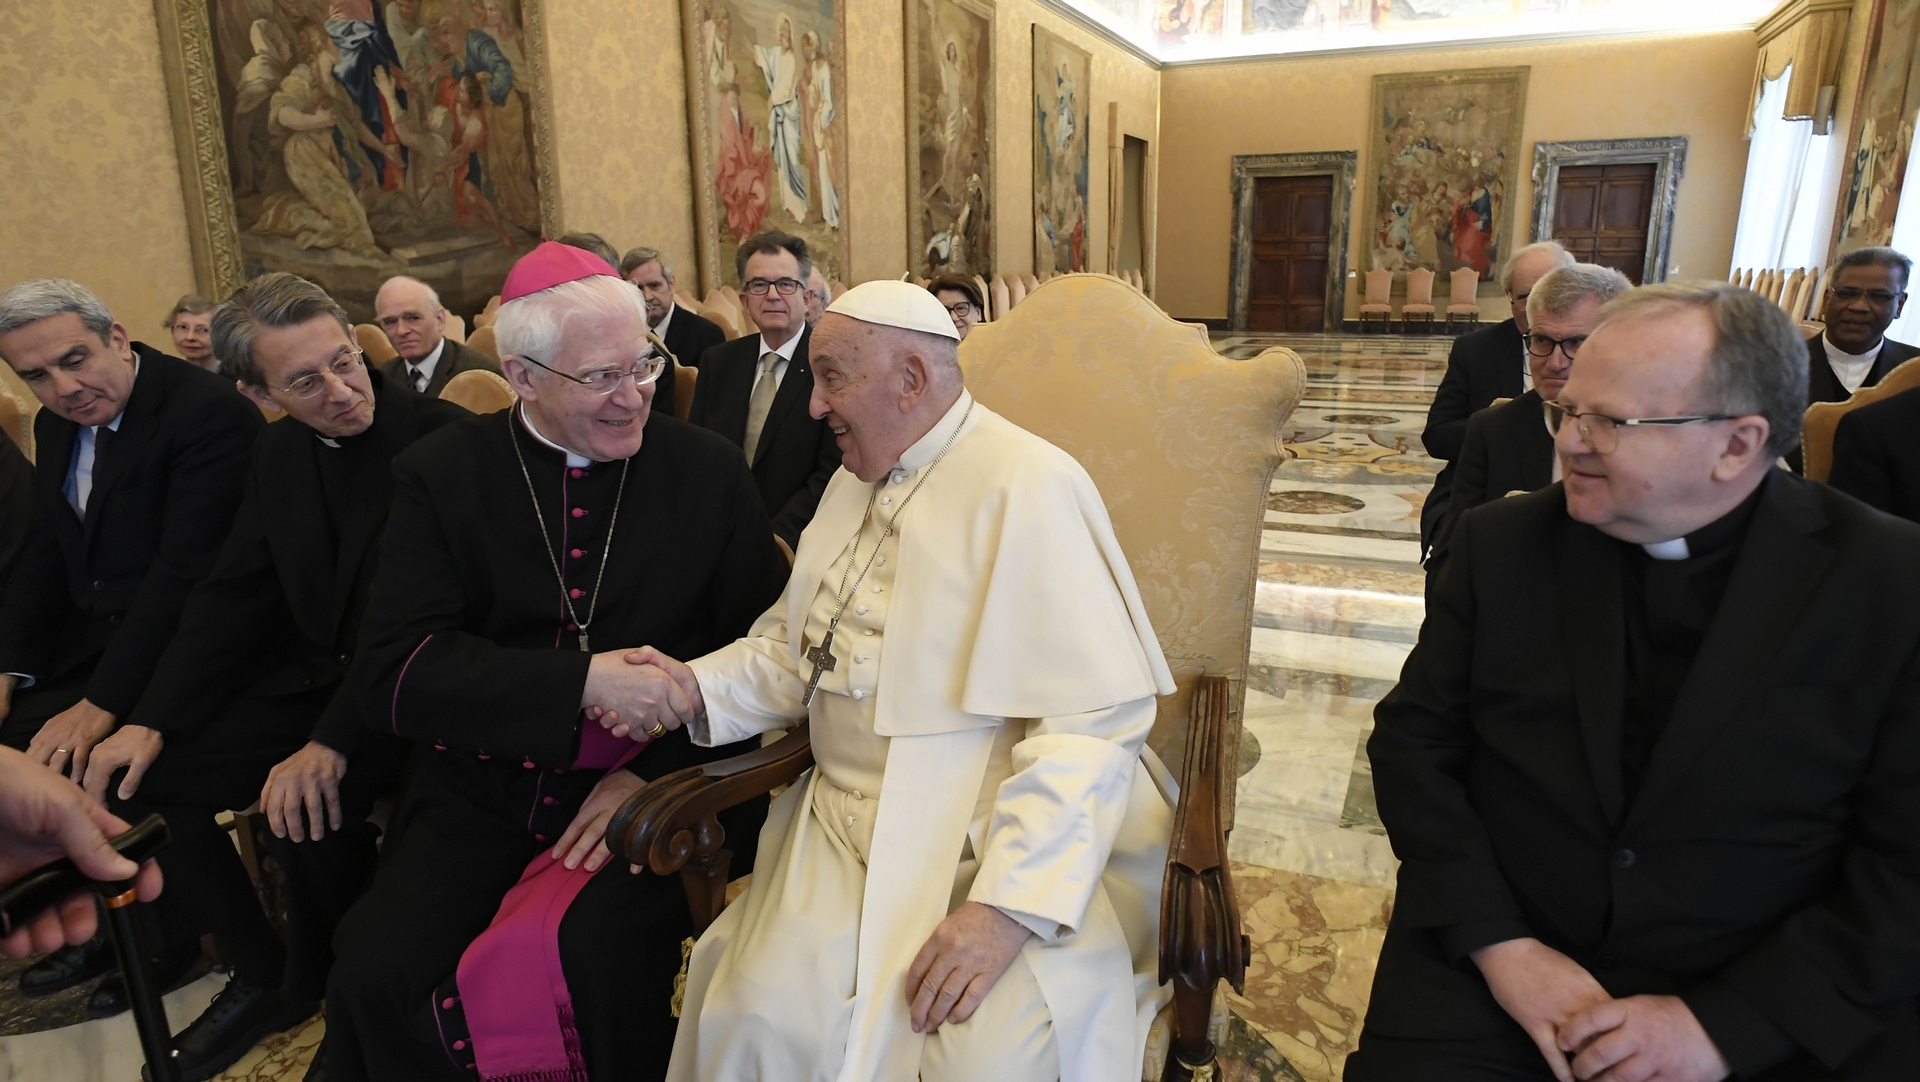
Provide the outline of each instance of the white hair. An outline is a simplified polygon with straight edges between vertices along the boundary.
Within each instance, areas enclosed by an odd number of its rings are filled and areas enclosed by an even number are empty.
[[[1632,289],[1632,282],[1616,269],[1588,263],[1572,263],[1553,268],[1531,288],[1527,303],[1529,323],[1535,322],[1542,316],[1564,314],[1590,298],[1606,303]]]
[[[1575,257],[1563,246],[1555,241],[1547,240],[1532,243],[1522,247],[1513,253],[1500,270],[1498,276],[1498,286],[1503,293],[1510,293],[1514,270],[1521,261],[1533,253],[1552,254],[1555,258],[1555,266],[1565,266],[1576,262]]]
[[[78,316],[83,326],[105,341],[110,334],[114,319],[109,309],[91,290],[75,281],[61,278],[46,278],[20,283],[0,293],[0,333],[9,332],[43,319],[70,312]]]
[[[552,365],[558,357],[567,321],[581,317],[631,316],[647,326],[643,295],[628,282],[610,274],[599,274],[560,284],[500,305],[494,326],[497,346],[502,356],[513,355]]]
[[[411,276],[402,275],[392,277],[383,282],[380,288],[383,292],[386,287],[397,282],[411,283],[425,291],[433,309],[438,310],[444,306],[436,290],[425,282]]]

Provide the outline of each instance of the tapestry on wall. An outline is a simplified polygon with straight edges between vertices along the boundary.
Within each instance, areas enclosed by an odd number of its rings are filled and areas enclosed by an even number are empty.
[[[815,263],[829,279],[845,279],[849,260],[848,218],[845,12],[837,0],[682,0],[690,121],[695,149],[694,181],[703,289],[739,284],[734,262],[740,243],[761,230],[780,230],[804,238]]]
[[[1089,116],[1091,54],[1037,25],[1033,26],[1033,94],[1034,266],[1037,273],[1083,271],[1088,268]]]
[[[909,212],[909,265],[925,278],[950,273],[991,276],[994,257],[992,243],[993,9],[975,0],[908,0],[906,9],[908,110],[913,132],[909,145],[908,180],[917,198]]]
[[[1483,281],[1491,280],[1513,241],[1511,202],[1517,182],[1528,68],[1510,68],[1375,76],[1373,84],[1365,244],[1370,268],[1400,271],[1418,268],[1433,269],[1441,278],[1461,267],[1472,267]]]
[[[454,311],[476,312],[496,293],[512,261],[535,244],[554,216],[540,48],[528,0],[398,0],[381,8],[371,0],[164,0],[171,8],[161,22],[169,57],[181,57],[174,114],[183,155],[194,155],[197,133],[214,132],[225,153],[196,155],[189,193],[197,254],[206,252],[216,271],[202,274],[221,293],[260,273],[288,270],[324,286],[356,319],[371,319],[374,293],[389,276],[407,274],[428,282]]]
[[[1837,207],[1833,249],[1837,253],[1889,243],[1920,105],[1920,0],[1883,0],[1875,8],[1849,142],[1842,197]]]

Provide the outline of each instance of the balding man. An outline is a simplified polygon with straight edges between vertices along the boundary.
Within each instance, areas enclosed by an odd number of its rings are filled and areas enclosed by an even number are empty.
[[[1493,501],[1462,516],[1428,592],[1425,622],[1398,685],[1379,705],[1368,747],[1381,816],[1402,866],[1360,1045],[1345,1067],[1348,1082],[1409,1079],[1722,1080],[1889,1082],[1911,1078],[1920,1043],[1920,579],[1920,529],[1773,466],[1799,438],[1808,356],[1796,327],[1778,306],[1747,290],[1718,283],[1645,286],[1606,305],[1549,417],[1566,480],[1530,495]]]
[[[456,373],[472,370],[483,370],[501,374],[501,367],[494,358],[446,337],[447,313],[434,289],[412,277],[396,276],[382,285],[375,298],[376,320],[399,355],[381,366],[382,375],[420,394],[437,397]]]
[[[1551,269],[1574,262],[1572,255],[1556,242],[1544,241],[1523,247],[1512,256],[1500,271],[1500,286],[1510,301],[1511,319],[1458,337],[1452,346],[1446,371],[1436,392],[1421,439],[1428,454],[1447,463],[1437,476],[1421,512],[1422,554],[1434,545],[1451,496],[1456,464],[1462,450],[1470,417],[1499,398],[1516,398],[1531,386],[1530,363],[1523,338],[1529,331],[1527,303],[1533,285]]]
[[[1532,287],[1527,303],[1529,330],[1524,339],[1532,387],[1518,397],[1475,413],[1469,422],[1447,513],[1447,525],[1437,531],[1434,551],[1443,553],[1449,526],[1463,513],[1492,499],[1542,488],[1560,478],[1552,437],[1543,422],[1543,401],[1552,401],[1565,384],[1580,349],[1598,317],[1600,306],[1631,289],[1631,282],[1617,270],[1592,264],[1572,264],[1554,268]]]
[[[817,323],[827,307],[832,303],[833,297],[830,285],[818,266],[813,266],[809,274],[807,288],[806,320],[809,325]]]
[[[1124,874],[1119,837],[1165,847],[1172,819],[1141,762],[1144,738],[1172,681],[1097,490],[1073,458],[980,405],[964,388],[952,319],[931,293],[908,282],[875,281],[847,290],[815,328],[812,414],[828,422],[845,457],[801,543],[787,591],[745,638],[684,666],[648,649],[627,660],[664,666],[692,703],[690,730],[699,745],[727,743],[809,723],[817,768],[777,799],[768,818],[753,883],[695,946],[669,1079],[684,1082],[766,1077],[998,1082],[1112,1080],[1139,1072],[1142,1029],[1165,993],[1151,973],[1135,976],[1128,940],[1152,943],[1154,915],[1125,906],[1124,898],[1153,895],[1161,869],[1149,858],[1150,884]],[[679,723],[664,712],[630,725]]]
[[[725,343],[726,333],[716,324],[678,305],[674,300],[675,277],[672,262],[655,248],[638,247],[628,251],[621,260],[620,275],[639,289],[644,300],[651,330],[684,367],[698,367],[706,350]]]

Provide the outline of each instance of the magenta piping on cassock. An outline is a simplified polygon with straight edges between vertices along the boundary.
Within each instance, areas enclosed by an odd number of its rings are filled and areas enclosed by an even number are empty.
[[[428,634],[409,656],[403,667],[402,671],[396,679],[390,712],[390,726],[394,735],[399,736],[397,716],[399,695],[402,682],[413,660],[431,639],[434,635]]]

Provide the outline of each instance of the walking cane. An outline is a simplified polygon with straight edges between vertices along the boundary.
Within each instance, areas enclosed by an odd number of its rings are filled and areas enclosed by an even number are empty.
[[[118,956],[147,1067],[143,1073],[150,1082],[178,1082],[180,1076],[161,996],[135,916],[137,903],[134,880],[100,881],[90,879],[64,857],[32,872],[0,892],[0,936],[4,936],[77,893],[90,890],[97,896],[106,916],[107,929]],[[163,817],[156,813],[110,841],[115,850],[138,865],[155,855],[171,838]]]

